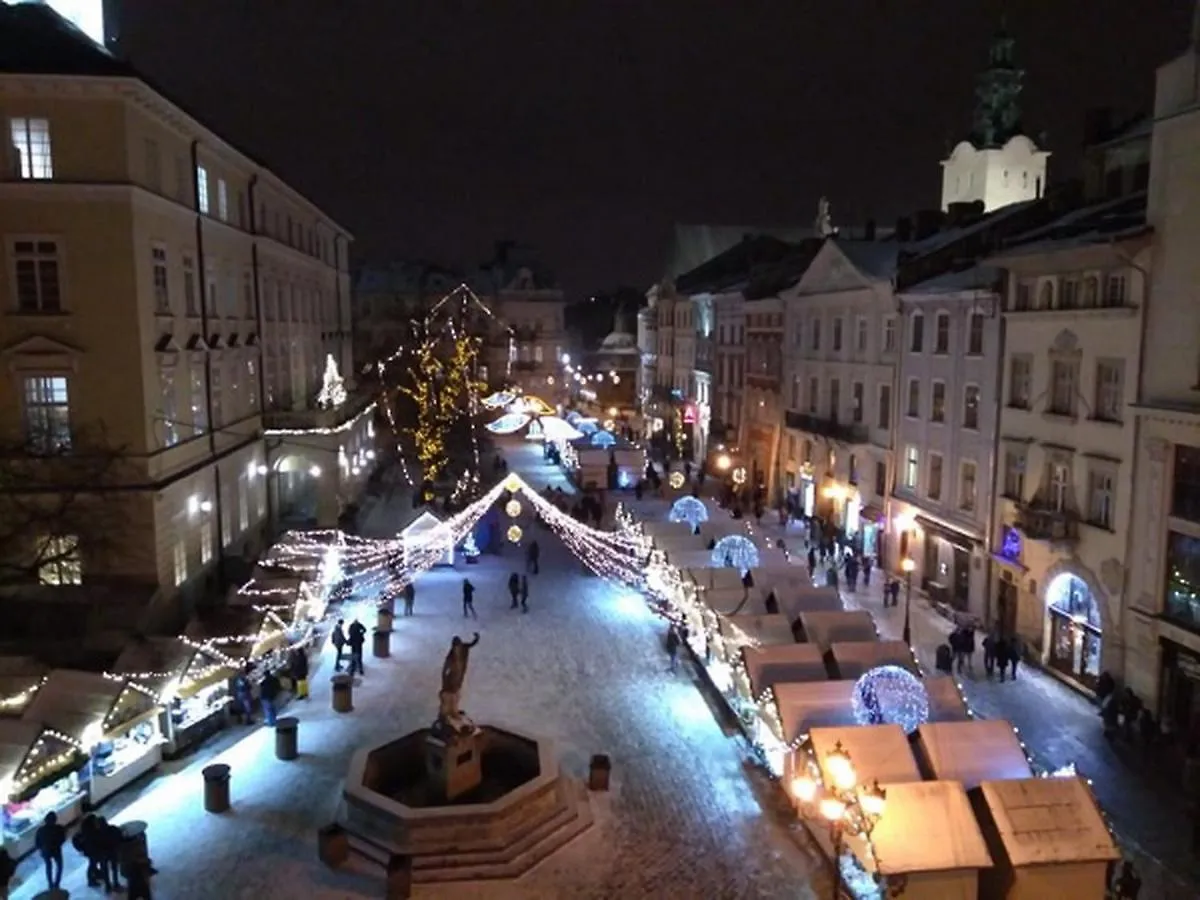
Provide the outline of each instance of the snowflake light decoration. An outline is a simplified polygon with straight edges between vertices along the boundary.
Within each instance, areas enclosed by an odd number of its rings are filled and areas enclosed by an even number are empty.
[[[668,520],[672,522],[687,522],[694,530],[702,523],[708,521],[709,516],[707,508],[703,502],[696,497],[684,496],[675,501],[668,514]]]
[[[886,665],[874,668],[863,674],[856,683],[852,695],[852,712],[856,722],[863,725],[894,724],[901,726],[907,734],[912,734],[921,725],[929,720],[930,708],[928,693],[921,679],[900,666]]]
[[[671,487],[677,490],[683,487],[686,479],[683,473],[679,471],[673,471],[669,478],[669,483]]]
[[[339,372],[336,360],[332,354],[327,354],[323,376],[323,383],[317,398],[317,405],[323,409],[332,409],[340,406],[346,402],[348,396],[343,379]]]
[[[759,550],[748,537],[741,535],[727,535],[716,542],[711,552],[711,561],[715,567],[730,566],[738,569],[743,576],[750,570],[759,566]]]

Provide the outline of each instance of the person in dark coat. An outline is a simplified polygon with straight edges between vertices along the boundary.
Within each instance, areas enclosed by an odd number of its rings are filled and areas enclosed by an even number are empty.
[[[996,644],[997,638],[994,632],[988,634],[983,641],[985,675],[990,680],[993,676],[996,663]]]
[[[335,666],[334,672],[340,672],[342,667],[343,652],[347,641],[346,635],[344,629],[344,619],[338,619],[331,634],[330,641],[336,651]]]
[[[680,643],[680,636],[676,627],[673,623],[669,628],[666,639],[666,648],[669,659],[669,671],[673,673],[677,671],[678,661],[678,654]]]
[[[356,618],[350,625],[347,636],[347,642],[350,647],[350,661],[349,672],[352,676],[357,669],[357,674],[364,675],[363,650],[365,642],[366,628]]]
[[[0,900],[5,900],[9,895],[10,884],[16,872],[17,867],[17,863],[11,856],[6,848],[0,847]]]
[[[475,587],[468,579],[464,578],[462,590],[462,599],[463,613],[464,617],[478,618],[473,602]]]
[[[98,849],[106,889],[118,892],[121,888],[119,860],[123,836],[120,827],[107,822],[104,817],[98,817],[97,823]]]
[[[101,864],[99,853],[99,839],[97,823],[97,817],[93,814],[87,814],[82,820],[79,828],[72,840],[73,847],[87,860],[86,879],[89,887],[97,887],[103,882]]]
[[[511,604],[510,609],[517,609],[518,607],[520,588],[521,576],[516,572],[511,573],[507,583],[509,592],[511,597]]]
[[[124,866],[124,873],[127,883],[127,900],[152,900],[151,885],[151,878],[153,870],[149,862],[143,859],[129,859]]]
[[[281,689],[281,683],[273,671],[267,671],[260,682],[260,703],[262,708],[265,724],[269,726],[274,726],[276,722],[277,702]]]
[[[526,572],[531,573],[535,575],[539,574],[540,547],[536,539],[529,543],[526,553]]]
[[[995,663],[999,676],[999,681],[1004,682],[1007,668],[1010,659],[1009,642],[1002,633],[995,638],[993,646]]]
[[[254,720],[253,711],[252,691],[249,679],[250,664],[245,664],[242,669],[235,674],[231,680],[231,690],[234,700],[235,717],[245,724],[252,724]]]
[[[404,613],[405,616],[412,616],[415,599],[415,588],[414,584],[411,580],[403,587]]]
[[[529,590],[528,577],[523,574],[520,578],[519,592],[521,609],[524,613],[528,613],[528,600]]]
[[[35,846],[44,863],[48,887],[52,891],[58,890],[61,882],[63,866],[63,847],[66,842],[66,830],[59,822],[55,812],[48,812],[45,817],[42,824],[35,833]]]
[[[309,700],[309,662],[306,650],[302,646],[292,649],[289,659],[289,673],[295,685],[295,699],[300,700]]]
[[[1011,678],[1014,682],[1017,677],[1017,671],[1018,665],[1021,660],[1023,651],[1023,643],[1018,635],[1013,635],[1008,638],[1006,643],[1007,653],[1007,660],[1011,668]]]

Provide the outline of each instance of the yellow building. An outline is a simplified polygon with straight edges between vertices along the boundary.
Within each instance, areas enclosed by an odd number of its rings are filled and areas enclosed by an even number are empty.
[[[24,539],[4,552],[20,561],[5,569],[5,579],[60,584],[133,584],[167,595],[202,590],[225,558],[253,556],[274,527],[297,520],[331,525],[358,488],[374,456],[371,406],[352,392],[317,401],[330,358],[341,372],[351,375],[348,233],[297,191],[180,108],[44,6],[0,6],[0,41],[6,48],[0,80],[0,118],[7,137],[0,149],[0,349],[5,376],[0,382],[0,430],[11,461],[0,467],[0,514]]]

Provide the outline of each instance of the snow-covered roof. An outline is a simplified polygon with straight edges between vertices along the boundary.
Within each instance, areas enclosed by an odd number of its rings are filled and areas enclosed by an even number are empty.
[[[886,665],[898,666],[919,675],[920,671],[909,646],[902,641],[875,641],[835,642],[828,648],[835,666],[834,671],[837,678],[846,679],[858,679],[870,669]]]
[[[829,782],[829,774],[826,770],[826,761],[839,744],[851,760],[860,785],[876,781],[885,784],[922,781],[921,775],[911,751],[907,735],[898,724],[835,726],[811,728],[809,738],[815,758],[825,781]]]
[[[945,675],[932,675],[923,679],[930,705],[930,721],[936,723],[969,721],[971,716],[961,691],[953,677]]]
[[[816,644],[825,651],[835,642],[869,641],[878,640],[878,632],[873,618],[869,612],[862,610],[852,611],[804,612],[799,615],[806,642]]]
[[[1011,725],[1004,720],[973,720],[958,722],[927,723],[917,730],[918,753],[932,777],[940,780],[961,782],[968,790],[978,787],[982,782],[1032,778],[1033,773]]]
[[[778,683],[772,688],[785,742],[792,742],[810,733],[812,729],[819,727],[850,726],[856,725],[851,705],[855,681],[815,681],[803,683]]]
[[[672,554],[677,553],[704,549],[707,542],[702,536],[689,533],[681,535],[660,535],[655,537],[653,541],[654,548],[663,551],[667,556],[669,562],[672,558]]]
[[[773,585],[766,589],[774,592],[781,612],[788,615],[795,622],[803,613],[816,612],[835,612],[844,610],[843,603],[836,589],[829,587],[794,587],[790,585]]]
[[[903,295],[918,294],[949,294],[965,291],[993,289],[998,285],[1003,273],[999,268],[983,265],[973,265],[959,271],[947,272],[910,286],[904,290]]]
[[[874,853],[867,857],[868,865],[874,858],[876,870],[885,875],[991,868],[994,863],[962,785],[951,781],[915,782],[885,783],[886,801],[884,812],[870,837]]]
[[[1105,862],[1117,859],[1121,856],[1103,820],[1098,806],[1085,782],[1077,777],[1035,778],[984,782],[980,788],[1008,859],[1013,867],[1062,863]]]
[[[612,332],[601,342],[599,350],[605,353],[639,353],[636,336],[625,332]]]
[[[709,567],[701,567],[689,569],[687,573],[696,585],[707,590],[739,590],[744,586],[742,576],[739,570],[733,568],[717,567],[711,567],[711,554],[709,558],[710,563]]]
[[[442,520],[428,509],[422,509],[400,532],[401,537],[410,537],[422,535],[442,525]]]
[[[124,681],[107,678],[97,673],[69,670],[55,670],[24,711],[22,719],[47,726],[79,740],[91,726],[100,724],[112,711],[126,688]]]
[[[742,585],[735,587],[720,587],[702,590],[699,594],[700,602],[719,615],[733,615],[745,609],[753,604],[752,596],[757,593],[756,589],[749,589]],[[722,571],[705,569],[699,571]]]
[[[765,690],[781,683],[799,683],[828,680],[828,675],[820,649],[813,645],[792,643],[761,647],[747,647],[743,649],[743,660],[753,696],[757,697]]]
[[[725,639],[737,641],[741,639],[739,632],[760,645],[786,645],[795,643],[790,621],[784,615],[772,615],[739,614],[720,618],[720,632]]]
[[[923,239],[907,244],[904,249],[915,256],[923,256],[982,231],[1026,210],[1040,201],[1034,199],[1010,204],[974,220],[967,225],[943,229]]]
[[[876,279],[890,279],[896,272],[901,244],[889,241],[852,241],[835,241],[836,246],[857,269],[865,276]]]

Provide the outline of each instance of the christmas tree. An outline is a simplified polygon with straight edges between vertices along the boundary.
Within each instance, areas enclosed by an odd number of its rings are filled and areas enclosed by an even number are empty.
[[[335,359],[332,354],[327,354],[322,387],[317,398],[318,406],[323,409],[331,409],[342,405],[347,399],[347,392]]]

